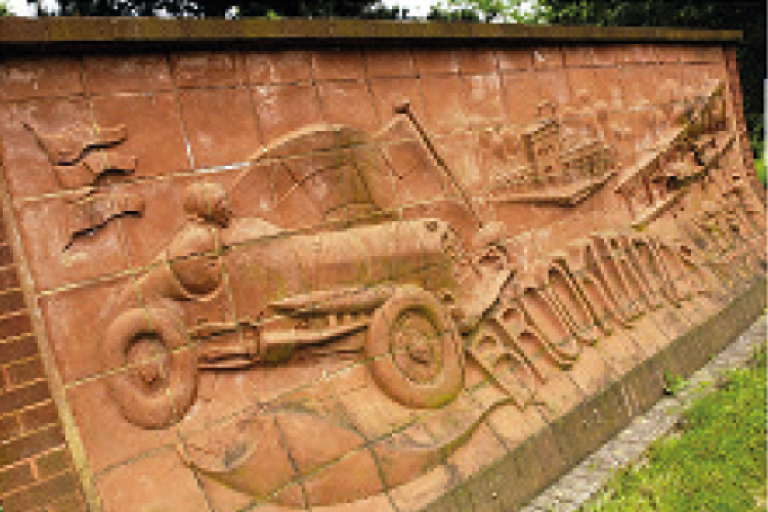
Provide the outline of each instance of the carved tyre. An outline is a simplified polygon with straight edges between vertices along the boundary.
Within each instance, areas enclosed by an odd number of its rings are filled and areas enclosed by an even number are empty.
[[[453,322],[444,308],[432,294],[416,286],[408,286],[400,289],[380,308],[374,313],[368,335],[366,350],[372,374],[378,385],[391,397],[404,405],[421,408],[437,408],[456,397],[463,385],[463,351],[460,338]]]
[[[160,308],[138,309],[125,311],[111,323],[107,330],[101,353],[103,368],[113,373],[106,379],[110,393],[126,419],[139,426],[153,429],[167,427],[177,422],[188,410],[195,398],[197,385],[197,353],[193,346],[185,347],[188,339],[182,322],[174,312]]]

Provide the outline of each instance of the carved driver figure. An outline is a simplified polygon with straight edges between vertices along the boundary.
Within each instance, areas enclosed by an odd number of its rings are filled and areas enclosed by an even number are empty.
[[[232,216],[226,192],[221,185],[213,183],[196,183],[191,185],[187,188],[183,204],[183,208],[189,219],[193,221],[213,223],[218,225],[223,228],[228,226]]]
[[[193,296],[207,295],[217,290],[222,280],[222,271],[220,262],[221,246],[220,230],[228,226],[232,216],[225,190],[221,185],[210,183],[195,183],[187,188],[183,204],[188,223],[183,232],[174,239],[169,248],[168,255],[171,261],[170,265],[174,275],[181,284],[185,292]]]

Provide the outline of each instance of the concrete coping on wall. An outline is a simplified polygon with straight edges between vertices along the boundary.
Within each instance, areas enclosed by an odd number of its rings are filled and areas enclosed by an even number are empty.
[[[742,40],[743,31],[733,30],[714,31],[671,28],[564,26],[527,25],[523,24],[450,23],[425,21],[394,21],[343,19],[300,19],[290,18],[274,20],[259,18],[235,20],[212,19],[104,18],[10,18],[0,20],[0,47],[6,55],[58,50],[65,51],[117,51],[128,46],[133,49],[176,46],[249,45],[269,46],[278,45],[364,45],[369,46],[406,44],[410,45],[479,44],[517,45],[575,43],[640,43],[651,42],[691,44],[702,43],[733,43]]]

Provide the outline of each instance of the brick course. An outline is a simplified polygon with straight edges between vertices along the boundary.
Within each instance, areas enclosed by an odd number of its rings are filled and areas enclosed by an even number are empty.
[[[53,426],[24,436],[18,437],[0,446],[0,465],[5,466],[15,463],[17,461],[33,457],[64,443],[64,438],[60,428],[56,426]]]
[[[73,494],[73,489],[77,488],[79,484],[76,473],[69,471],[47,480],[38,482],[22,491],[7,495],[3,498],[5,510],[11,511],[36,510],[48,504],[54,503],[63,497]],[[84,510],[84,508],[76,508],[70,510]]]
[[[44,370],[40,358],[36,356],[29,359],[19,361],[7,367],[7,377],[9,386],[20,386],[26,383],[45,377]]]
[[[50,391],[46,382],[39,382],[28,386],[12,389],[4,394],[0,403],[0,414],[4,415],[40,402],[50,399]]]
[[[31,322],[28,314],[16,312],[0,318],[0,339],[4,339],[3,345],[7,339],[31,333],[32,329]],[[0,350],[0,364],[24,357],[28,357],[35,352],[27,353],[23,356],[14,353],[10,354],[5,354],[2,347]],[[30,337],[32,345],[36,346],[34,338]],[[7,357],[10,359],[3,359]]]

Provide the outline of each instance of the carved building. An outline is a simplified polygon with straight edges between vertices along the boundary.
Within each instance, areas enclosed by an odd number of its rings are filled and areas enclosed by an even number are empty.
[[[558,120],[553,116],[543,119],[527,128],[523,135],[523,146],[528,168],[527,174],[530,180],[538,185],[553,184],[564,178],[560,164],[561,147],[560,138],[560,126]]]

